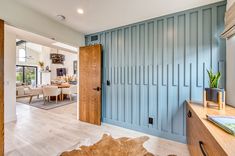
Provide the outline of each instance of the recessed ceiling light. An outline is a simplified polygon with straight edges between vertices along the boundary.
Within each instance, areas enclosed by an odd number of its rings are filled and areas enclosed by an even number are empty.
[[[77,12],[80,14],[84,14],[84,10],[79,8],[78,10],[77,8]]]

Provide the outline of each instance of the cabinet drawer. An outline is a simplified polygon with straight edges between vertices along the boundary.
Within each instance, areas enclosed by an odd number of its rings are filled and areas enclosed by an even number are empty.
[[[187,140],[189,149],[192,156],[225,156],[227,155],[216,141],[214,138],[207,129],[203,123],[198,117],[192,109],[188,106],[187,107]]]

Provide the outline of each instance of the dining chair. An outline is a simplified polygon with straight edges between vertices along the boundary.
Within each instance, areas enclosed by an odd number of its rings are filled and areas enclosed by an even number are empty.
[[[23,89],[26,87],[20,86],[18,87],[16,87],[16,96],[19,97],[24,95],[25,94],[25,90]]]
[[[64,97],[64,95],[68,95],[70,99],[71,102],[72,100],[72,96],[73,94],[77,94],[77,85],[72,85],[68,88],[62,88],[62,101]]]
[[[58,86],[47,86],[43,87],[43,93],[44,105],[46,103],[46,99],[47,97],[49,102],[50,101],[50,97],[53,96],[57,97],[56,98],[56,104],[58,101],[58,97],[61,93],[61,89],[58,88]]]
[[[29,89],[29,93],[30,97],[29,104],[31,103],[34,96],[38,96],[37,97],[39,100],[39,96],[43,94],[43,88],[42,87],[38,87],[36,88],[31,88]]]

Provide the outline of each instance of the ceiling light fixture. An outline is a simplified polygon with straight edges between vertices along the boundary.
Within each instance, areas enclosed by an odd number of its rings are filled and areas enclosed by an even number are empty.
[[[84,14],[84,10],[80,8],[76,10],[78,11],[77,12],[80,14]]]
[[[58,21],[65,21],[66,19],[67,18],[63,15],[57,15],[56,18]]]
[[[59,42],[54,42],[56,43],[52,43],[52,45],[65,49],[76,52],[78,52],[78,48],[72,46]]]

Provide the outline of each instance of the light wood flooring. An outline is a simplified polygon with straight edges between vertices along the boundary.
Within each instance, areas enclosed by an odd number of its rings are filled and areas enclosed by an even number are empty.
[[[44,110],[18,103],[17,106],[17,121],[5,124],[5,156],[57,156],[63,151],[72,149],[82,144],[85,145],[89,145],[97,141],[101,138],[102,134],[107,133],[111,134],[115,138],[124,136],[129,137],[148,136],[151,138],[144,145],[148,150],[156,155],[165,156],[165,155],[174,154],[180,156],[188,156],[189,154],[188,150],[186,145],[177,142],[171,141],[142,133],[118,127],[106,124],[102,124],[101,126],[97,126],[81,122],[76,119],[76,103],[50,110]]]

